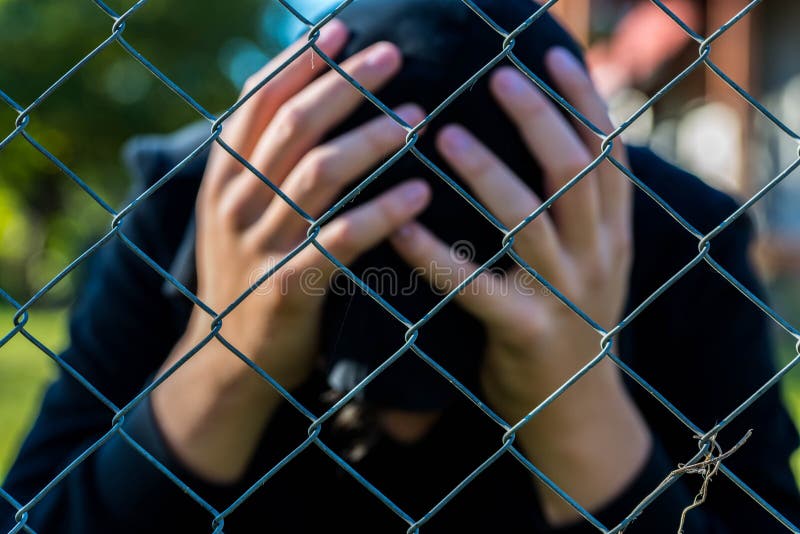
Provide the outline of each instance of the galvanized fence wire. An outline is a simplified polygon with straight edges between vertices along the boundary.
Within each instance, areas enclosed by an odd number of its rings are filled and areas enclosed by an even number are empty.
[[[224,533],[225,519],[305,449],[315,445],[408,525],[407,533],[417,532],[465,487],[504,454],[511,455],[601,532],[620,533],[674,482],[686,473],[723,474],[791,532],[800,530],[722,462],[736,450],[721,451],[715,436],[770,388],[774,387],[800,360],[800,331],[731,275],[712,256],[713,240],[800,165],[800,156],[710,232],[704,234],[695,228],[610,152],[624,131],[686,76],[705,65],[757,111],[800,146],[798,135],[722,71],[709,57],[714,42],[762,2],[755,0],[707,37],[696,33],[659,0],[650,0],[699,45],[697,58],[612,132],[603,132],[529,69],[514,53],[515,39],[559,0],[547,1],[519,26],[508,31],[496,23],[471,0],[460,0],[498,34],[498,54],[467,80],[413,129],[316,46],[321,29],[354,1],[344,0],[317,22],[306,19],[288,0],[277,0],[307,28],[307,42],[218,117],[208,111],[128,42],[123,35],[128,21],[148,0],[140,0],[120,15],[101,0],[92,0],[112,20],[111,35],[66,72],[29,105],[22,106],[0,88],[0,99],[18,114],[13,129],[0,143],[0,151],[19,136],[55,165],[111,216],[110,229],[22,305],[0,288],[0,297],[16,310],[11,330],[0,339],[0,348],[15,336],[22,336],[53,361],[110,410],[110,429],[64,468],[29,501],[22,503],[2,489],[0,496],[16,510],[16,524],[10,532],[36,532],[28,523],[30,510],[82,462],[116,434],[120,436],[169,479],[207,511],[213,532]],[[212,339],[217,339],[264,380],[309,421],[308,436],[225,509],[216,509],[131,437],[123,426],[128,413]],[[307,246],[313,246],[406,328],[404,344],[323,414],[315,415],[219,332],[224,320],[244,299]],[[112,239],[117,239],[213,319],[207,336],[124,406],[117,406],[100,390],[26,329],[30,310],[51,288]],[[153,195],[213,142],[220,146],[284,200],[310,224],[306,238],[221,312],[210,308],[126,236],[123,221],[140,204]],[[612,328],[606,331],[523,260],[513,249],[515,236],[603,161],[609,161],[697,240],[698,254]],[[481,77],[506,58],[602,141],[600,155],[514,228],[508,228],[416,147],[420,131]],[[482,216],[505,234],[500,249],[417,322],[410,321],[316,241],[323,225],[400,158],[410,153],[452,188]],[[597,332],[600,350],[588,363],[519,421],[508,423],[415,343],[421,328],[474,279],[507,255]],[[797,355],[726,417],[709,429],[696,425],[614,353],[613,339],[671,286],[704,261],[797,342]],[[667,409],[699,440],[699,451],[681,468],[674,471],[617,525],[605,525],[571,497],[521,453],[514,443],[517,431],[601,361],[609,359]],[[310,48],[332,69],[336,71],[377,108],[407,130],[405,145],[320,217],[313,218],[220,137],[226,120],[279,72]],[[41,104],[97,54],[115,42],[210,124],[209,136],[182,161],[118,212],[25,129],[32,115]],[[319,438],[324,424],[397,359],[414,355],[427,363],[505,432],[497,449],[424,515],[413,518]]]

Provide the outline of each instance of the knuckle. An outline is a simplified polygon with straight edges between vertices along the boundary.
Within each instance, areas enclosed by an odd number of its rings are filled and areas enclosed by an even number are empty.
[[[571,178],[576,176],[591,166],[593,161],[587,152],[579,151],[573,151],[570,155],[564,158],[560,163],[560,173],[566,177]]]
[[[242,207],[241,201],[234,195],[227,194],[220,199],[216,207],[216,218],[221,222],[227,224],[235,224],[239,217]]]
[[[357,230],[353,221],[348,218],[340,218],[331,229],[331,248],[335,249],[337,253],[347,257],[356,251],[357,245]]]
[[[294,100],[293,99],[281,106],[275,116],[275,123],[281,131],[288,137],[293,137],[305,130],[309,122],[309,115],[307,110]]]
[[[606,259],[608,251],[604,255],[602,251],[598,251],[589,255],[582,261],[583,281],[583,288],[588,292],[592,293],[604,287],[608,282],[610,278],[612,269],[609,263]]]
[[[586,266],[584,281],[587,289],[591,290],[603,287],[607,281],[607,276],[605,268],[598,262],[592,262]]]
[[[530,314],[523,314],[513,319],[514,325],[513,329],[508,327],[508,319],[501,315],[496,319],[498,322],[497,327],[504,328],[507,332],[505,336],[504,342],[514,349],[511,353],[516,355],[525,354],[529,347],[535,346],[541,342],[542,338],[549,335],[553,331],[552,318],[544,318],[535,313]]]
[[[309,191],[315,190],[318,188],[324,188],[336,185],[338,176],[335,169],[336,159],[328,151],[318,148],[313,150],[307,155],[303,164],[304,190]]]
[[[210,203],[213,211],[213,217],[221,223],[235,226],[241,223],[246,217],[246,213],[251,198],[252,182],[255,178],[248,175],[237,175],[232,182],[214,201]]]

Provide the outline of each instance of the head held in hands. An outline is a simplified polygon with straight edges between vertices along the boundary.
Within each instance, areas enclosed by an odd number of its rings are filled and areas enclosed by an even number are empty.
[[[338,17],[351,29],[351,39],[337,62],[378,41],[392,41],[403,51],[403,69],[376,97],[391,108],[413,101],[430,113],[503,50],[504,38],[467,5],[458,0],[360,0],[346,7]],[[339,279],[336,285],[339,290],[329,294],[323,319],[322,347],[328,369],[330,386],[345,392],[403,346],[406,327],[350,282]],[[502,233],[412,154],[406,154],[365,189],[353,202],[359,204],[401,181],[418,176],[430,182],[434,199],[418,220],[447,242],[465,244],[458,252],[481,264],[502,248]],[[439,128],[456,122],[474,133],[536,191],[541,191],[541,172],[511,122],[490,95],[487,76],[483,76],[433,119],[416,145],[422,153],[456,182],[461,183],[435,150],[434,141]],[[417,346],[471,389],[476,388],[485,338],[481,324],[451,301],[418,331]],[[443,409],[458,392],[451,384],[410,349],[364,388],[365,399],[379,406],[422,411]],[[386,242],[364,255],[350,268],[411,322],[419,321],[444,297],[410,269]],[[515,39],[513,54],[550,86],[544,64],[545,52],[558,45],[581,57],[580,47],[546,12]],[[530,0],[478,0],[473,2],[500,27],[510,32],[535,14],[540,6]],[[364,105],[329,137],[351,129],[381,112],[366,100]],[[508,266],[510,261],[504,258],[496,267]],[[505,57],[497,66],[511,64]]]

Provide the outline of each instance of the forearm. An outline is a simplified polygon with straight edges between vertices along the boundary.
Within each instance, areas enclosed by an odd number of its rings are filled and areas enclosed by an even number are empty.
[[[243,475],[257,447],[264,429],[280,403],[280,395],[257,374],[220,343],[213,338],[208,344],[190,358],[171,376],[152,392],[153,410],[160,429],[168,445],[177,458],[198,477],[217,484],[227,484],[235,482]],[[183,339],[174,349],[162,372],[169,368],[193,346]]]
[[[652,446],[652,438],[644,420],[625,390],[621,378],[611,362],[602,362],[518,431],[517,441],[525,455],[544,473],[589,512],[598,510],[616,498],[631,484],[646,462]],[[536,478],[543,510],[548,523],[556,527],[573,522],[580,517],[577,511]],[[509,404],[497,407],[512,424],[525,416],[535,405],[525,406]]]

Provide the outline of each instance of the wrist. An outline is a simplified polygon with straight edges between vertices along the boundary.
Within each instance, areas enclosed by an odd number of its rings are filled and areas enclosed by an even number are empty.
[[[588,373],[518,430],[516,440],[519,447],[529,459],[561,488],[589,511],[596,511],[610,502],[626,489],[644,466],[652,448],[652,437],[646,423],[627,391],[615,366],[610,362],[603,362]],[[545,516],[551,525],[560,526],[571,522],[578,518],[577,512],[541,483],[537,482]],[[541,398],[526,405],[520,404],[497,406],[498,411],[513,425],[545,399]]]
[[[195,353],[152,392],[153,411],[166,442],[178,459],[194,474],[211,482],[225,484],[236,482],[244,473],[260,440],[263,430],[280,403],[281,397],[271,386],[215,339]],[[178,343],[164,369],[170,367],[192,348]]]
[[[176,344],[159,372],[161,375],[192,351],[190,356],[174,374],[195,374],[193,379],[215,396],[252,402],[269,402],[273,398],[278,399],[279,395],[252,367],[215,337],[207,339],[212,329],[210,316],[196,307],[183,334]],[[221,331],[221,335],[246,357],[252,360],[256,365],[260,365],[253,357],[259,351],[246,344],[235,332]],[[274,377],[280,381],[280,377]]]

